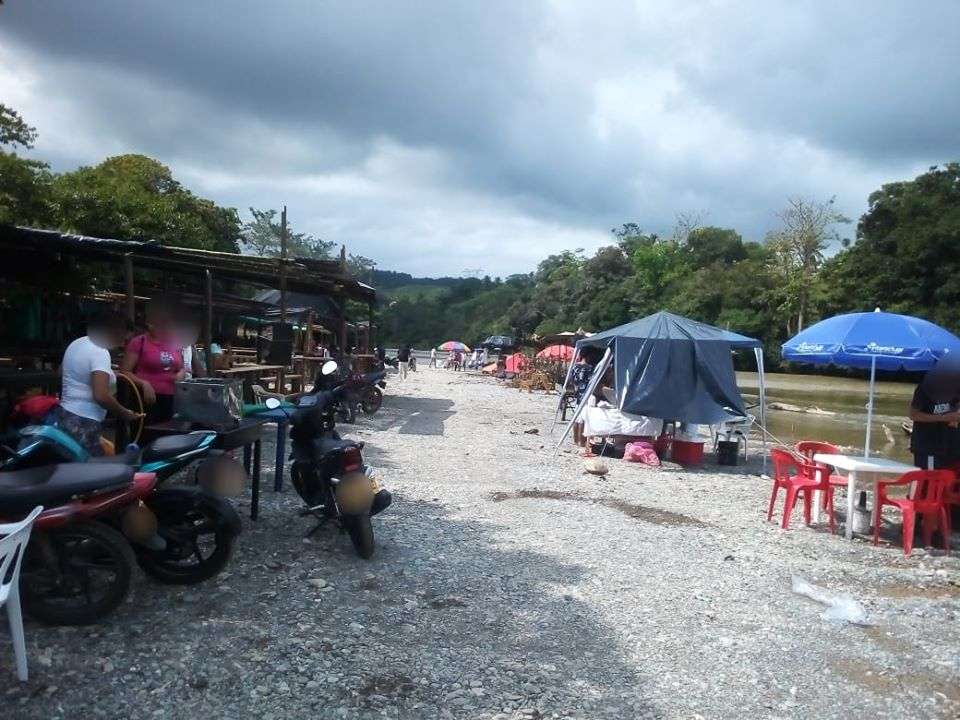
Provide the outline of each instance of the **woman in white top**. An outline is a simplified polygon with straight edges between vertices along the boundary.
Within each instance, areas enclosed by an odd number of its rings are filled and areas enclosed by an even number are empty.
[[[71,435],[92,455],[103,455],[100,439],[104,419],[108,411],[127,422],[139,419],[138,414],[122,406],[115,398],[116,377],[112,369],[109,349],[122,346],[126,336],[127,321],[120,313],[109,312],[96,316],[88,324],[88,334],[73,341],[66,349],[61,366],[62,382],[60,405],[53,410],[48,421]]]

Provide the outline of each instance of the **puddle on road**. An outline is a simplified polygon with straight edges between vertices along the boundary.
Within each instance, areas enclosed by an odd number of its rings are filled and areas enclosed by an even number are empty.
[[[658,525],[674,527],[695,527],[706,528],[708,524],[694,517],[658,508],[650,507],[607,498],[592,498],[574,492],[547,490],[522,490],[511,493],[497,492],[492,494],[490,499],[494,502],[500,502],[513,499],[539,499],[576,501],[602,505],[619,511],[631,518]]]

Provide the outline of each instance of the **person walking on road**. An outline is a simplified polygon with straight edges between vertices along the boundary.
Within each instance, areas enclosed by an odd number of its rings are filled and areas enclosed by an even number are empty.
[[[436,348],[431,348],[430,355],[430,367],[436,369],[437,367],[437,353]]]
[[[410,355],[411,352],[408,344],[404,343],[400,347],[397,354],[399,376],[401,380],[406,380],[409,367]]]

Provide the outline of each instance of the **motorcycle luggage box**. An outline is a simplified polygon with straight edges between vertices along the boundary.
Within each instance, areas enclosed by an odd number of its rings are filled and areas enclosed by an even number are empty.
[[[176,417],[205,427],[224,429],[235,427],[242,417],[243,399],[243,381],[239,379],[207,378],[194,379],[178,381],[175,386],[174,407]]]

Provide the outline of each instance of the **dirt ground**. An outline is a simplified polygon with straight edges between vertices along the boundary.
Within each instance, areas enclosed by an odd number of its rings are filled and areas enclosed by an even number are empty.
[[[328,529],[305,540],[311,522],[298,516],[299,501],[287,483],[282,493],[264,491],[259,522],[248,521],[249,496],[236,500],[245,518],[235,557],[225,573],[204,585],[185,588],[160,586],[139,573],[130,600],[99,626],[81,628],[26,627],[32,679],[24,686],[15,681],[8,645],[0,639],[0,699],[4,717],[21,718],[757,718],[956,718],[960,712],[960,579],[957,560],[921,550],[906,559],[897,546],[831,536],[825,526],[804,529],[798,514],[788,532],[764,520],[770,486],[757,459],[723,474],[711,461],[701,470],[643,468],[611,459],[606,478],[583,474],[583,461],[570,451],[553,455],[550,425],[556,397],[522,393],[477,375],[422,369],[403,383],[392,375],[381,412],[344,431],[366,441],[365,456],[395,494],[395,505],[374,520],[379,548],[370,562],[355,557],[345,536]],[[794,574],[834,592],[848,592],[867,610],[868,624],[862,626],[823,619],[823,606],[790,591]],[[265,477],[271,476],[273,449],[264,448]]]

